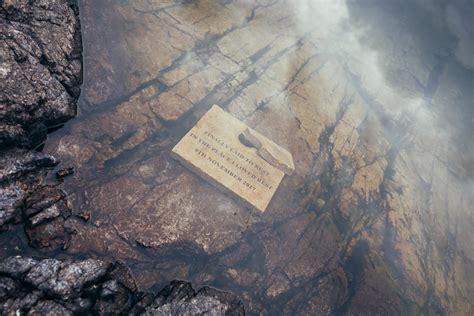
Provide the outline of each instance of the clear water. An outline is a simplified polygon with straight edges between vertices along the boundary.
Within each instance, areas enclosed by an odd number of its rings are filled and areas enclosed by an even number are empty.
[[[56,252],[57,256],[90,257],[124,260],[132,269],[141,289],[158,289],[174,278],[191,280],[195,286],[208,285],[238,293],[250,313],[287,314],[313,314],[331,312],[357,312],[371,297],[369,288],[407,299],[394,302],[408,308],[436,305],[450,310],[467,302],[457,292],[469,297],[470,289],[460,291],[463,273],[472,270],[474,251],[469,241],[473,239],[472,182],[473,34],[467,18],[472,15],[472,5],[418,2],[286,1],[83,1],[81,7],[84,50],[84,83],[77,117],[49,137],[44,150],[60,158],[63,166],[74,165],[77,173],[64,181],[75,213],[91,214],[89,221],[74,220],[77,231],[68,250]],[[296,166],[295,174],[284,179],[265,214],[247,209],[171,159],[169,150],[214,103],[292,152]],[[11,232],[11,253],[26,252],[26,240]],[[438,286],[448,276],[461,281]]]

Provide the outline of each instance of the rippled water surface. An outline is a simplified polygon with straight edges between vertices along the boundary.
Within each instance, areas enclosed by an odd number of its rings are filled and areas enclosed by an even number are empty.
[[[157,288],[173,279],[189,279],[197,286],[207,284],[239,294],[248,313],[289,314],[357,313],[363,311],[394,313],[446,310],[456,314],[473,312],[474,274],[472,167],[473,49],[472,6],[469,2],[417,1],[404,2],[346,1],[86,1],[81,5],[85,76],[78,117],[50,137],[44,150],[60,158],[63,166],[74,165],[77,173],[64,182],[75,212],[87,218],[73,221],[77,232],[65,254],[125,260],[130,265],[141,289]],[[286,176],[265,213],[250,210],[214,188],[170,158],[170,149],[214,103],[292,152],[297,170],[292,176]]]

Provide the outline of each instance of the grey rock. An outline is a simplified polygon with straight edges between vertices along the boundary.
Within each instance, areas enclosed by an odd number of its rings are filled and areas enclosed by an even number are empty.
[[[16,314],[19,310],[20,314],[28,310],[35,305],[39,301],[41,297],[41,293],[38,291],[33,290],[33,291],[25,293],[26,292],[22,292],[5,301],[2,305],[2,315],[9,315]]]
[[[232,294],[205,287],[195,293],[190,283],[182,281],[174,281],[157,294],[139,292],[129,269],[121,262],[110,264],[100,260],[92,259],[78,261],[50,259],[39,260],[17,256],[8,258],[0,262],[0,314],[5,315],[18,313],[30,315],[67,315],[81,313],[86,314],[109,315],[127,314],[134,315],[144,314],[149,315],[195,315],[199,314],[214,315],[244,315],[243,305],[237,297]]]
[[[110,265],[102,261],[93,259],[85,260],[68,264],[62,268],[58,275],[58,279],[63,281],[66,285],[72,289],[71,293],[72,292],[78,292],[83,288],[85,284],[92,282],[99,279],[105,275]]]
[[[66,301],[62,301],[63,306],[74,313],[84,313],[91,310],[91,309],[93,305],[93,300],[90,298],[85,298],[77,297]]]
[[[25,257],[19,256],[12,256],[14,257],[9,257],[4,260],[0,262],[0,273],[8,275],[8,276],[17,278],[23,274],[27,272],[32,268],[38,264],[38,261],[32,258]]]
[[[28,1],[0,1],[0,125],[0,169],[0,231],[7,229],[9,224],[23,222],[35,214],[26,230],[30,239],[30,245],[37,247],[67,246],[69,239],[69,232],[63,227],[64,219],[70,215],[70,211],[64,202],[60,205],[53,205],[66,197],[60,189],[43,183],[49,169],[57,165],[59,161],[52,156],[35,151],[17,148],[32,148],[38,146],[46,137],[47,132],[75,116],[77,98],[79,97],[82,80],[82,48],[78,8],[76,0],[42,0]],[[63,215],[63,219],[56,219],[59,214]]]
[[[76,110],[76,101],[79,94],[82,81],[81,44],[80,29],[77,6],[74,2],[65,0],[57,1],[2,1],[0,8],[0,71],[0,115],[3,119],[0,125],[0,145],[9,146],[32,147],[45,139],[47,128],[56,126],[75,116]]]
[[[91,298],[81,296],[90,293],[84,288],[93,286],[102,282],[102,278],[107,274],[111,265],[100,260],[90,259],[79,261],[62,261],[54,259],[37,260],[26,257],[17,256],[7,258],[0,262],[0,305],[2,309],[0,314],[5,315],[19,311],[23,314],[42,315],[46,314],[61,315],[67,315],[76,312],[85,312],[93,306]]]
[[[71,211],[67,205],[65,193],[56,185],[44,185],[44,180],[49,169],[58,164],[58,160],[50,155],[24,149],[8,149],[0,153],[0,195],[0,226],[12,223],[17,223],[29,220],[26,231],[30,239],[30,246],[39,247],[65,246],[70,238],[70,233],[63,225],[65,220],[71,215]],[[62,218],[53,221],[61,214]]]
[[[57,217],[61,215],[61,212],[57,205],[55,204],[50,207],[46,209],[38,214],[34,216],[29,219],[30,225],[33,227],[50,219],[56,218]]]
[[[244,315],[244,308],[242,303],[233,295],[229,293],[223,292],[207,287],[202,288],[196,293],[189,282],[181,281],[174,281],[162,290],[155,299],[152,304],[145,309],[144,315],[233,315]]]
[[[73,312],[69,310],[65,307],[53,301],[45,300],[46,301],[41,301],[34,306],[30,309],[27,315],[62,315],[66,316],[67,315],[73,315]]]
[[[26,276],[25,280],[41,290],[52,295],[62,298],[68,299],[74,296],[80,292],[85,284],[98,279],[106,274],[108,265],[102,261],[91,259],[73,263],[63,262],[53,259],[45,259],[32,268]]]
[[[50,168],[56,166],[59,162],[57,159],[50,155],[45,154],[33,151],[28,151],[20,149],[7,150],[0,155],[0,163],[3,167],[0,171],[0,183],[10,182],[28,174],[46,168]]]
[[[25,215],[29,217],[30,216],[44,210],[65,199],[66,196],[65,193],[56,186],[50,185],[52,186],[41,186],[30,195],[26,198],[26,204],[28,208]]]
[[[129,310],[134,296],[134,293],[129,289],[116,280],[110,280],[102,284],[99,294],[99,297],[94,307],[95,314],[106,315],[111,315],[120,314],[121,312]]]
[[[1,277],[0,275],[0,300],[6,298],[10,295],[17,292],[20,287],[19,283],[13,279],[8,277]]]
[[[47,168],[54,167],[58,162],[54,157],[44,154],[32,151],[29,152],[22,149],[12,149],[0,153],[0,188],[0,226],[20,216],[19,212],[24,200],[30,191],[34,189],[38,180],[42,180],[46,173]]]
[[[19,213],[17,210],[20,205],[25,197],[25,192],[18,187],[17,185],[13,184],[1,185],[0,188],[1,192],[0,197],[0,226],[6,223],[14,220],[14,219]]]

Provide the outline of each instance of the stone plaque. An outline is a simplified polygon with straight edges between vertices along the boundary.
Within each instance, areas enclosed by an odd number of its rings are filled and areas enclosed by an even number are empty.
[[[294,170],[293,162],[291,154],[264,136],[253,130],[215,104],[178,143],[172,150],[172,155],[186,166],[208,181],[249,205],[263,212],[265,210],[286,172]],[[257,140],[259,148],[252,148],[249,144],[242,140],[243,133],[249,134]]]

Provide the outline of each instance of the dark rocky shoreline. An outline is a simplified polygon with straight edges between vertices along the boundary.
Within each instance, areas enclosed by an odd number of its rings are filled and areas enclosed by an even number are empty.
[[[0,127],[1,164],[3,168],[0,172],[0,187],[3,192],[0,202],[0,229],[7,229],[7,225],[27,222],[25,229],[30,240],[30,245],[37,248],[62,246],[66,248],[71,231],[67,229],[66,220],[71,214],[64,191],[56,184],[44,183],[49,170],[60,163],[55,157],[34,150],[46,139],[46,134],[75,116],[82,82],[82,48],[78,7],[76,1],[1,1],[0,14],[2,72],[0,103],[0,112],[2,119]]]

